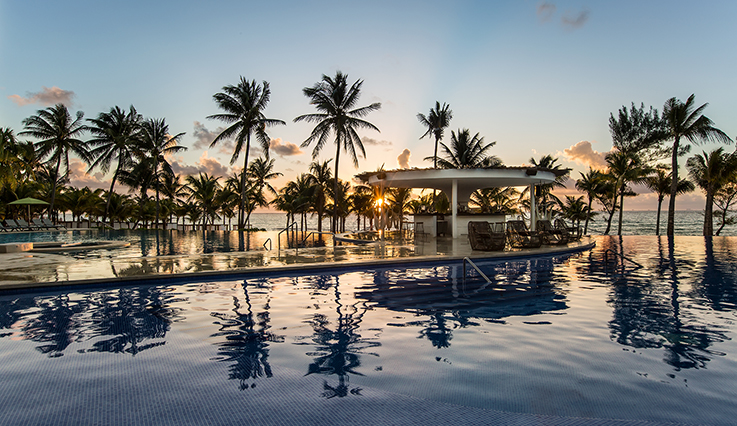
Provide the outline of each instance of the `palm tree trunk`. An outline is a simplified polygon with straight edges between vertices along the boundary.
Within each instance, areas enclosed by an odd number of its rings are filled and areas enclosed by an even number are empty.
[[[108,199],[107,199],[105,212],[102,220],[103,224],[105,223],[108,216],[110,206],[113,194],[114,185],[115,185],[118,174],[120,170],[120,164],[119,164],[113,176],[110,187],[108,195]],[[112,228],[112,219],[110,224]]]
[[[623,209],[624,186],[624,184],[623,183],[622,189],[620,192],[620,205],[618,223],[618,234],[616,235],[621,235],[622,229]]]
[[[159,178],[157,175],[158,163],[156,160],[154,167],[153,175],[156,180],[155,182],[156,200],[156,223],[155,228],[157,229],[159,228],[160,214],[160,208],[159,185]]]
[[[673,147],[672,158],[672,175],[671,190],[669,202],[667,232],[668,237],[674,235],[675,200],[678,186],[678,162],[677,162],[679,143],[679,136],[676,136]]]
[[[244,220],[246,196],[245,192],[247,176],[247,171],[249,155],[250,145],[250,133],[248,133],[246,140],[246,146],[244,163],[243,174],[241,181],[241,200],[239,214],[239,228],[243,229],[245,225],[245,221]]]
[[[704,221],[703,236],[713,236],[713,204],[714,190],[708,190],[706,195],[705,216]]]
[[[590,195],[589,196],[589,201],[587,209],[587,214],[585,222],[584,231],[584,235],[588,234],[587,233],[589,221],[590,220],[592,201],[593,201]]]
[[[332,224],[331,228],[331,232],[337,233],[337,227],[338,223],[337,219],[338,215],[338,200],[339,196],[338,191],[339,184],[338,171],[339,164],[340,144],[340,139],[338,136],[337,141],[338,141],[337,146],[335,160],[334,187],[334,200]]]
[[[661,209],[663,197],[662,196],[658,198],[658,203],[656,219],[656,228],[655,232],[656,236],[659,235],[660,223]]]
[[[55,201],[56,189],[61,161],[61,156],[59,156],[56,166],[54,175],[52,178],[53,182],[52,183],[52,191],[50,203],[49,208],[49,213],[53,219],[53,213],[54,209],[53,209]],[[29,221],[31,220],[29,216]]]
[[[716,236],[719,236],[721,232],[725,225],[726,221],[727,212],[727,208],[726,208],[722,210],[721,215],[721,222],[719,227],[715,233]]]

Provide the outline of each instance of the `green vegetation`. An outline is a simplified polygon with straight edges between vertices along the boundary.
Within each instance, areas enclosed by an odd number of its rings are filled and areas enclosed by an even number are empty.
[[[81,111],[72,114],[62,103],[39,111],[23,121],[24,129],[17,134],[10,128],[0,128],[0,218],[23,213],[27,210],[13,209],[6,203],[29,196],[50,201],[49,207],[33,207],[32,214],[46,214],[56,219],[68,211],[74,222],[111,226],[116,221],[134,227],[163,227],[184,219],[202,228],[220,223],[227,226],[237,214],[239,229],[251,231],[250,217],[255,208],[271,206],[286,213],[286,225],[306,230],[308,215],[316,215],[320,233],[324,216],[332,216],[331,232],[343,232],[348,215],[355,214],[357,228],[369,229],[378,227],[377,205],[381,204],[389,222],[401,229],[408,214],[450,211],[447,194],[418,194],[406,189],[381,190],[361,185],[352,186],[337,175],[341,153],[345,151],[356,166],[365,152],[359,130],[380,130],[365,118],[382,107],[378,102],[358,108],[363,80],[349,84],[348,76],[339,71],[333,76],[323,75],[319,82],[302,90],[317,112],[298,116],[293,120],[316,125],[301,146],[314,145],[309,170],[277,190],[269,182],[281,175],[269,155],[270,139],[266,129],[286,122],[263,115],[271,96],[268,82],[257,83],[241,77],[238,85],[227,85],[212,97],[221,112],[208,117],[228,124],[209,146],[234,141],[231,165],[244,153],[243,167],[226,178],[200,173],[195,176],[177,176],[169,162],[170,155],[186,150],[180,143],[184,133],[171,132],[164,118],[145,118],[132,105],[126,110],[116,106],[86,121]],[[714,235],[714,218],[718,220],[717,236],[726,225],[737,223],[737,216],[731,212],[737,198],[737,157],[719,148],[690,157],[686,163],[690,179],[678,178],[678,158],[689,153],[691,143],[711,142],[730,143],[731,139],[702,114],[707,104],[696,107],[693,94],[685,103],[673,98],[665,102],[662,114],[651,107],[631,105],[609,115],[609,128],[614,146],[602,170],[590,169],[575,181],[575,188],[585,196],[555,196],[566,187],[568,175],[552,154],[530,159],[531,166],[559,171],[556,182],[536,187],[537,217],[566,219],[587,233],[597,207],[603,209],[607,224],[605,234],[611,231],[614,214],[619,213],[617,233],[622,234],[622,215],[625,198],[636,196],[637,185],[645,186],[658,196],[656,234],[660,234],[660,212],[665,196],[669,194],[668,235],[672,234],[675,196],[700,188],[706,196],[703,235]],[[428,113],[415,116],[427,131],[419,138],[434,137],[434,156],[424,158],[435,168],[457,169],[503,167],[503,162],[491,152],[496,142],[485,143],[484,137],[467,129],[452,130],[449,143],[442,142],[453,115],[448,104],[436,102]],[[489,214],[530,215],[529,188],[488,188],[473,192],[468,209]],[[69,187],[70,155],[90,165],[86,172],[112,173],[108,190]],[[335,144],[334,160],[316,161],[320,153],[330,140]],[[249,161],[252,137],[259,143],[263,155]],[[127,188],[128,194],[116,193],[116,184]],[[33,141],[21,141],[19,137],[31,137]]]

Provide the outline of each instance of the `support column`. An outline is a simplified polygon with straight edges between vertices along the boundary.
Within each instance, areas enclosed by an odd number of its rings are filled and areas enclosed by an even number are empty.
[[[537,215],[536,206],[535,185],[531,184],[529,188],[530,198],[530,229],[534,231],[536,230]]]
[[[456,229],[458,208],[458,183],[457,179],[453,179],[452,182],[451,208],[452,214],[451,222],[449,231],[453,238],[457,238],[459,234]]]

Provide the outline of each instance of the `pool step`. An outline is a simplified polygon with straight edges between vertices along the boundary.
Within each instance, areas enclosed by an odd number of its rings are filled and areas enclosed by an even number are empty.
[[[33,242],[22,242],[20,243],[6,243],[0,244],[0,253],[15,253],[29,251],[33,249]]]

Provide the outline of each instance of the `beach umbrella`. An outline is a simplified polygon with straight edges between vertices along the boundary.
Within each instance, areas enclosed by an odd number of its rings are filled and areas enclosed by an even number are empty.
[[[28,211],[28,220],[31,221],[30,209],[32,205],[49,205],[49,203],[35,198],[29,197],[21,199],[8,203],[8,205],[27,205]]]

